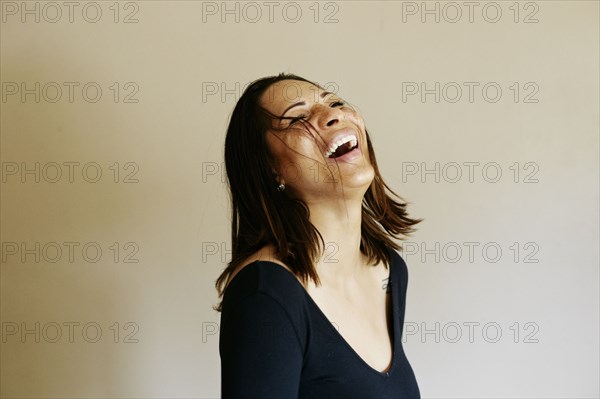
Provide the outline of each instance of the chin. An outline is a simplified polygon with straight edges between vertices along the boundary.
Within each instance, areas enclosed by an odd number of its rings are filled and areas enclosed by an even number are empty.
[[[369,167],[344,176],[342,182],[344,186],[344,189],[349,188],[364,189],[364,193],[369,188],[374,179],[375,175],[374,169],[370,165]]]

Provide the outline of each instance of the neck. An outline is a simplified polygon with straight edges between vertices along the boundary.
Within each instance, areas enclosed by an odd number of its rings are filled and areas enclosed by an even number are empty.
[[[320,277],[335,285],[344,284],[357,278],[364,270],[366,257],[360,252],[362,211],[362,197],[354,199],[328,201],[316,203],[309,203],[311,223],[316,227],[322,236],[326,245],[323,254],[315,266]]]

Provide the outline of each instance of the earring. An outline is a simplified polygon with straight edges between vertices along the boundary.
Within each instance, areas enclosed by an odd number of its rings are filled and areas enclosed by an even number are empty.
[[[282,183],[281,183],[276,187],[277,191],[281,192],[285,190],[285,185]]]

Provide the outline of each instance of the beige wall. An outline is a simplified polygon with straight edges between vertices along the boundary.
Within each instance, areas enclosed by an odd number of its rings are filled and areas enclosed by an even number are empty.
[[[262,15],[246,3],[226,3],[235,13],[224,15],[222,2],[160,1],[74,3],[70,20],[68,4],[3,1],[1,31],[2,129],[1,397],[219,398],[218,314],[210,309],[217,299],[213,284],[229,257],[229,217],[226,191],[221,176],[222,149],[228,117],[244,85],[258,77],[288,71],[328,85],[360,108],[368,124],[383,175],[394,189],[411,202],[410,215],[427,219],[405,246],[410,275],[405,330],[405,348],[417,376],[423,397],[598,397],[598,335],[598,108],[598,1],[474,2],[472,21],[465,3],[426,2],[429,9],[439,8],[440,20],[423,12],[423,2],[370,1],[275,3],[271,22],[268,5],[258,2]],[[439,103],[431,93],[421,100],[421,84],[432,90],[439,81]],[[463,14],[455,23],[456,4]],[[425,173],[438,167],[440,177]]]

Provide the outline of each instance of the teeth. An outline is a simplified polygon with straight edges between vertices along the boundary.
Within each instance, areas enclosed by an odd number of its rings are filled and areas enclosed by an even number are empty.
[[[336,141],[336,142],[332,144],[326,153],[327,158],[336,151],[338,147],[348,142],[352,145],[350,146],[355,147],[357,143],[357,138],[354,136],[344,136]]]

